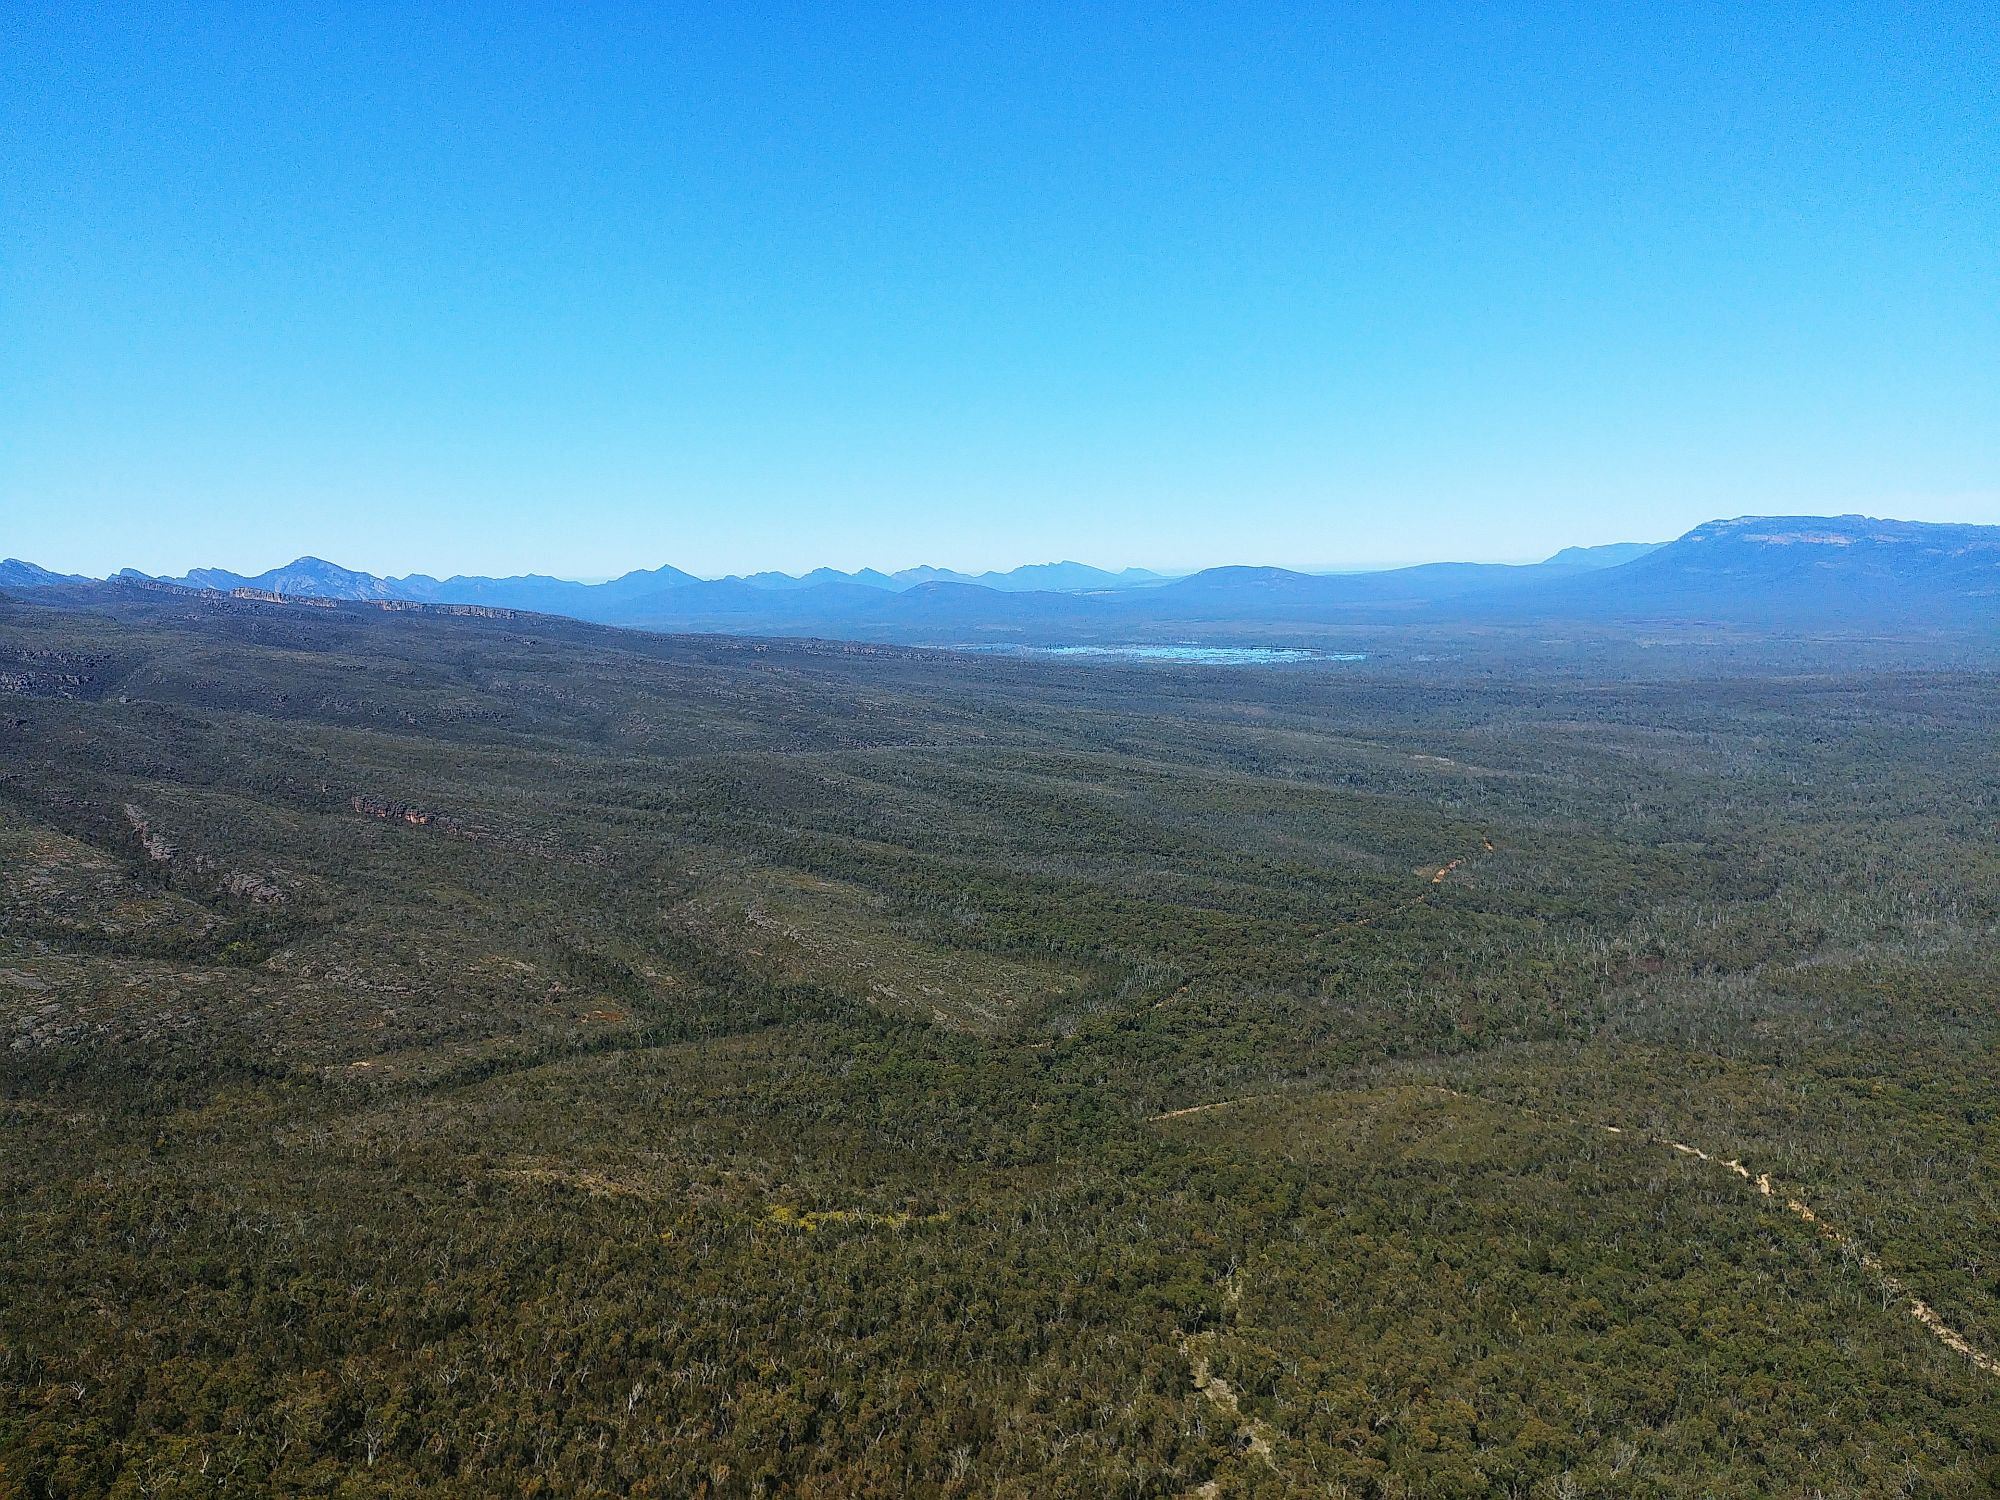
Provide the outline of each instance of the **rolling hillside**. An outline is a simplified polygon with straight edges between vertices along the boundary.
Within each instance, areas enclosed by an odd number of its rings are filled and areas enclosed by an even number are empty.
[[[1353,1495],[1989,1493],[2000,1474],[2000,1186],[1996,1186],[1995,678],[1801,654],[1763,669],[1727,653],[1626,648],[1539,659],[1475,632],[1454,653],[1272,671],[1032,663],[890,646],[643,635],[564,620],[96,585],[0,598],[0,1492],[29,1494]]]

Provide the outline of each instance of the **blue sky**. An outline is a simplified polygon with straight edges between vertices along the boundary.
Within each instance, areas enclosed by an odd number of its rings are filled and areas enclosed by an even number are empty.
[[[1990,6],[1545,5],[273,7],[29,4],[0,34],[0,552],[76,571],[261,568],[307,551],[377,571],[610,573],[670,561],[698,572],[927,562],[976,569],[1063,557],[1168,568],[1233,561],[1325,566],[1542,555],[1566,543],[1666,537],[1715,514],[1853,511],[2000,522],[2000,30]]]

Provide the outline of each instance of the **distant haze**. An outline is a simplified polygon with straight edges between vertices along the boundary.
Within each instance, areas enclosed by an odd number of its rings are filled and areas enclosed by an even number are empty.
[[[317,599],[396,609],[517,610],[648,629],[968,644],[1071,645],[1168,632],[1183,646],[1201,635],[1339,630],[1373,624],[1546,620],[1712,622],[1780,628],[1952,631],[1990,639],[2000,619],[2000,528],[1850,516],[1752,516],[1713,520],[1664,545],[1629,543],[1567,548],[1530,566],[1444,560],[1399,570],[1319,576],[1270,566],[1225,565],[1172,579],[1134,569],[1115,573],[1070,561],[971,577],[930,568],[901,571],[814,569],[800,577],[771,571],[707,581],[667,563],[590,586],[549,576],[384,577],[308,555],[254,576],[207,568],[165,580],[127,569],[109,583],[66,577],[23,559],[0,559],[0,590],[112,596],[189,589],[275,602]]]

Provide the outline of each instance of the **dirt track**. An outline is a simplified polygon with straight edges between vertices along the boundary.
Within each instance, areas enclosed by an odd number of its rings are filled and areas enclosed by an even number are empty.
[[[1615,1135],[1634,1134],[1636,1138],[1725,1169],[1755,1188],[1762,1197],[1778,1203],[1836,1245],[1853,1254],[1858,1262],[1877,1278],[1884,1291],[1902,1303],[1908,1313],[1942,1343],[1988,1374],[2000,1376],[2000,1360],[1978,1349],[1897,1278],[1884,1271],[1879,1257],[1816,1213],[1801,1198],[1779,1196],[1769,1173],[1752,1174],[1737,1158],[1722,1159],[1696,1146],[1666,1138],[1639,1135],[1617,1126],[1554,1115],[1431,1084],[1426,1090]]]
[[[1753,1187],[1760,1196],[1780,1205],[1851,1255],[1878,1280],[1878,1284],[1938,1341],[1989,1375],[2000,1376],[2000,1360],[1976,1347],[1903,1283],[1884,1269],[1879,1257],[1819,1215],[1799,1197],[1780,1196],[1769,1173],[1752,1174],[1737,1158],[1719,1158],[1701,1148],[1669,1138],[1646,1135],[1617,1126],[1546,1112],[1437,1085],[1422,1085],[1422,1091],[1507,1110],[1558,1123],[1638,1139],[1724,1169]],[[1193,1115],[1276,1096],[1267,1092],[1173,1110],[1151,1117],[1156,1122]],[[1196,1365],[1198,1387],[1206,1377],[1206,1361]]]

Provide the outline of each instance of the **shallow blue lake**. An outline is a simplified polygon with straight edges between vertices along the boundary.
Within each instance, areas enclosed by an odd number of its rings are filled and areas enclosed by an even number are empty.
[[[1355,662],[1367,659],[1364,654],[1275,647],[1218,647],[1191,645],[1073,645],[1037,646],[1006,644],[984,644],[959,648],[984,653],[1016,656],[1233,665],[1277,665],[1319,662]]]

